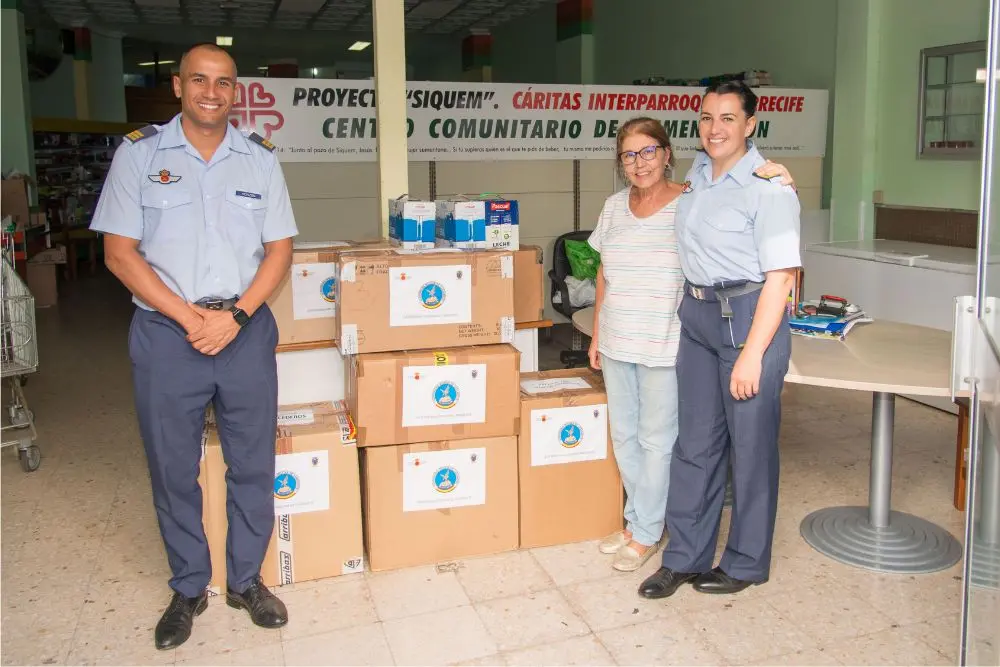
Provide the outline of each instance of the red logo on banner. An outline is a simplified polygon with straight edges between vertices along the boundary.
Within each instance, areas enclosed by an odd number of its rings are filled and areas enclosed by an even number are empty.
[[[248,87],[241,83],[237,83],[234,103],[229,115],[230,122],[234,127],[251,131],[255,131],[266,139],[271,139],[272,133],[283,127],[284,119],[282,114],[273,108],[275,104],[275,98],[273,94],[266,92],[261,83],[253,82]]]

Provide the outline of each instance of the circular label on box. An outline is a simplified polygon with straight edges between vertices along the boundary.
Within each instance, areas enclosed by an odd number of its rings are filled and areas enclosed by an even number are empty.
[[[433,482],[435,489],[440,493],[450,493],[456,488],[459,480],[459,475],[457,470],[450,466],[445,466],[440,468],[434,473]]]

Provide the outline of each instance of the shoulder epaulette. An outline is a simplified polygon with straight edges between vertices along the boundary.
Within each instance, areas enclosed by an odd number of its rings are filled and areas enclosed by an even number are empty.
[[[255,132],[253,132],[248,135],[248,139],[253,142],[261,146],[270,152],[273,152],[276,148],[274,144],[269,141]]]
[[[148,125],[144,127],[133,131],[125,135],[125,139],[134,144],[135,143],[142,140],[156,135],[158,132],[157,128],[153,125]]]

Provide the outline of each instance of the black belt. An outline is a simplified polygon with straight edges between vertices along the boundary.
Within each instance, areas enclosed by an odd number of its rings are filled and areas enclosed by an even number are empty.
[[[196,304],[208,310],[223,311],[228,310],[234,306],[238,301],[238,297],[228,299],[208,298],[200,300]]]
[[[733,298],[760,290],[763,286],[764,282],[741,281],[724,281],[711,286],[699,286],[689,283],[685,283],[685,292],[694,298],[703,301],[716,301],[720,298]]]

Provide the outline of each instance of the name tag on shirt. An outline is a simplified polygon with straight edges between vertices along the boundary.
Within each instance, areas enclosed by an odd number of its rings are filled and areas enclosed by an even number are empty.
[[[237,197],[243,197],[251,199],[259,200],[262,198],[261,194],[238,190],[234,192]]]

